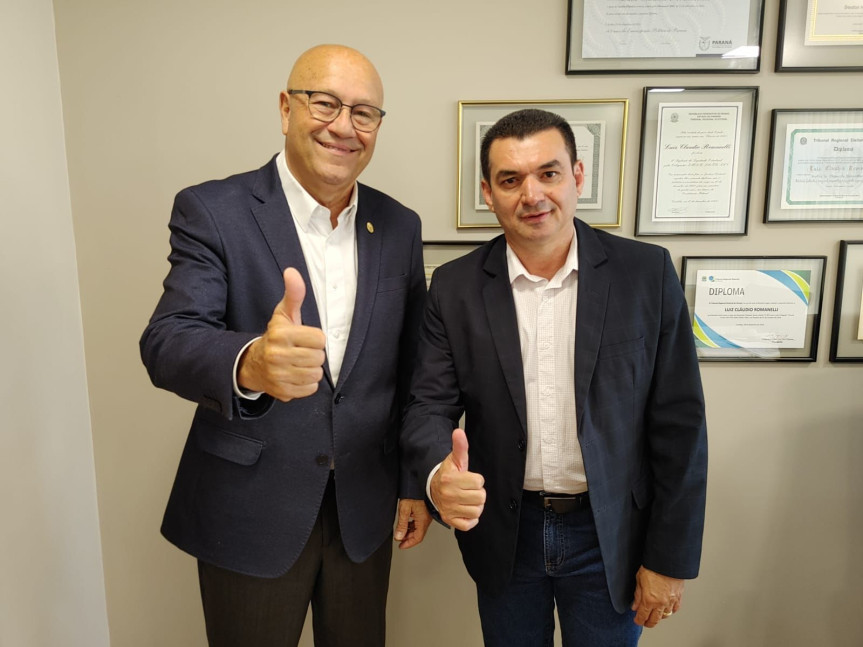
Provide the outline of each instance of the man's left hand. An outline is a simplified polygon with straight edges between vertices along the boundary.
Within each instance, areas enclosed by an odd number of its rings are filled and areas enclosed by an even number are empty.
[[[636,574],[636,590],[632,610],[636,611],[635,624],[649,628],[653,628],[662,620],[677,612],[680,607],[685,581],[681,579],[672,578],[657,573],[642,566]]]
[[[394,540],[399,542],[399,549],[407,549],[415,546],[422,542],[428,528],[431,523],[432,518],[423,500],[401,499],[398,505],[398,518],[394,534]]]

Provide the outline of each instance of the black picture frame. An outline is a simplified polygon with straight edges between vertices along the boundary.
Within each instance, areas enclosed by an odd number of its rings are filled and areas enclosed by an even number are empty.
[[[757,73],[760,69],[764,6],[764,0],[750,0],[746,33],[746,44],[722,55],[710,54],[711,34],[693,34],[693,38],[698,37],[698,50],[702,49],[702,43],[707,42],[707,53],[685,57],[616,57],[594,58],[583,56],[584,34],[584,0],[568,0],[566,55],[565,71],[567,75],[600,74],[713,73]],[[674,9],[672,13],[667,14],[668,20],[679,17],[680,9]],[[609,2],[602,5],[610,7],[615,3]],[[621,39],[628,42],[631,34]],[[720,7],[723,0],[714,0]],[[654,33],[648,38],[655,38]]]
[[[786,222],[863,222],[863,170],[858,162],[863,152],[863,109],[802,109],[773,109],[771,119],[770,142],[763,222],[767,223]],[[856,174],[842,179],[845,185],[839,185],[835,170],[837,166],[857,169]],[[819,173],[824,175],[824,188],[818,196],[812,195],[813,185]],[[810,153],[797,151],[812,148],[815,135],[829,141]],[[802,182],[798,186],[794,180],[799,176]],[[795,162],[794,157],[799,154],[800,158]],[[855,142],[848,142],[852,136]]]
[[[808,13],[808,0],[780,0],[775,71],[779,73],[792,72],[855,72],[863,71],[863,41],[859,40],[845,44],[838,44],[835,38],[831,39],[829,35],[817,34],[814,19]],[[806,45],[807,31],[817,40],[833,41],[831,44],[813,45]]]
[[[747,234],[759,88],[755,86],[726,86],[678,87],[644,87],[636,207],[635,236],[706,235],[743,236]],[[703,181],[704,169],[698,169],[694,164],[715,161],[716,157],[708,147],[722,140],[706,119],[703,134],[692,136],[692,145],[705,149],[692,151],[693,165],[679,170],[679,160],[663,158],[665,151],[673,142],[661,143],[671,121],[676,121],[675,106],[692,111],[690,118],[695,119],[700,112],[706,117],[718,111],[724,112],[725,128],[733,117],[736,121],[735,149],[730,156],[723,153],[718,156],[722,161],[714,175],[723,182],[729,183],[727,196],[716,191],[711,197],[710,193],[717,184]],[[728,200],[722,212],[711,213],[705,205],[712,200],[719,206],[722,199]],[[671,196],[674,202],[660,202],[659,195]],[[697,162],[696,155],[702,155],[701,162]]]
[[[681,278],[693,328],[693,336],[699,361],[773,361],[812,362],[816,361],[823,299],[826,256],[683,256]],[[705,287],[735,285],[729,282],[729,272],[740,275],[741,271],[754,270],[771,275],[770,280],[779,280],[783,299],[788,298],[787,303],[805,297],[805,321],[802,336],[804,343],[800,348],[783,345],[783,328],[789,319],[786,315],[792,309],[784,306],[775,312],[770,309],[780,302],[752,302],[740,301],[745,295],[727,297],[727,302],[717,308],[715,303],[699,304],[697,298],[697,285],[701,283],[701,293],[705,294]],[[744,334],[761,336],[764,346],[759,343],[741,344],[728,337],[728,330],[741,330]],[[719,322],[725,327],[721,330],[714,322]],[[712,307],[711,316],[703,316]],[[782,274],[781,278],[775,278],[775,274]],[[741,321],[737,324],[733,323],[735,318]],[[715,300],[726,299],[723,295]]]
[[[831,342],[829,358],[831,362],[863,362],[863,240],[841,240],[833,314]]]

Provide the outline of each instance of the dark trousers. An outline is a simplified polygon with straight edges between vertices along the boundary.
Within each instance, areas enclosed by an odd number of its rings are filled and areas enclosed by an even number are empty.
[[[345,552],[340,535],[332,477],[326,489],[320,513],[309,539],[298,560],[286,574],[275,579],[260,578],[240,574],[199,561],[199,578],[209,647],[295,647],[300,639],[309,604],[312,608],[315,647],[383,647],[385,643],[385,612],[393,541],[386,541],[365,563],[352,563]]]
[[[554,611],[557,607],[564,647],[634,647],[638,642],[642,629],[633,622],[635,612],[617,613],[613,607],[606,583],[603,563],[591,509],[588,503],[578,509],[561,514],[529,505],[522,505],[515,566],[512,579],[501,595],[493,597],[478,590],[479,613],[486,647],[552,647],[555,626]]]

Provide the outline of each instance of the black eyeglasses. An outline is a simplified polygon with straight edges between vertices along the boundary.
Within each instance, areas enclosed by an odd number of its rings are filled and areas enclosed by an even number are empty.
[[[327,123],[331,123],[338,118],[343,107],[349,109],[351,121],[356,130],[362,132],[373,132],[378,128],[385,113],[382,109],[372,106],[363,104],[351,105],[344,104],[338,97],[325,92],[294,89],[288,89],[287,94],[292,95],[304,94],[308,96],[308,105],[311,116],[317,120]]]

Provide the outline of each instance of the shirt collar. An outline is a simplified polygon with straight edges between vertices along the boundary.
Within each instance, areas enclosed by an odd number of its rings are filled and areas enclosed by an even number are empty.
[[[277,168],[282,187],[292,215],[297,223],[304,231],[308,231],[312,215],[318,215],[329,221],[330,210],[319,204],[294,177],[287,166],[285,150],[281,150],[276,159]],[[348,206],[339,214],[338,219],[340,223],[349,226],[353,221],[358,205],[358,192],[356,181],[353,187],[351,196]]]
[[[577,234],[573,221],[573,235],[567,256],[562,266],[548,282],[549,287],[558,287],[566,277],[572,273],[578,271],[578,255]],[[529,273],[508,243],[506,244],[506,253],[508,273],[511,286],[519,277],[523,277],[528,280],[534,282],[544,281],[544,278]]]

